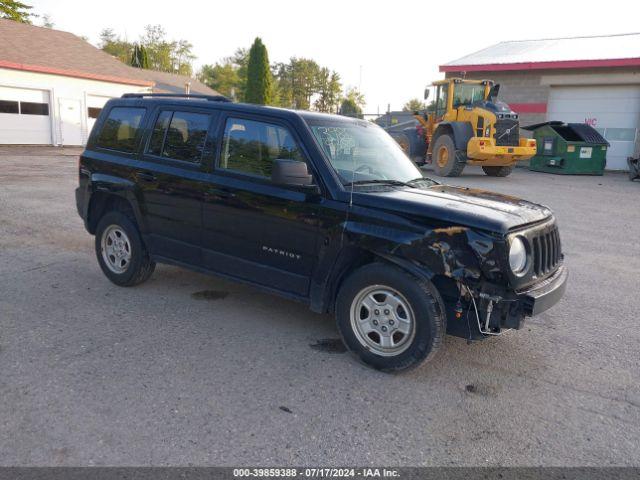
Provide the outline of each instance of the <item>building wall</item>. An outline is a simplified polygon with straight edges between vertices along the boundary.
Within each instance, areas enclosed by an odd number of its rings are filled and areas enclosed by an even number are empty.
[[[48,92],[49,102],[49,119],[51,123],[51,145],[61,145],[63,141],[62,129],[75,128],[75,125],[63,124],[63,117],[60,111],[60,105],[78,105],[80,109],[78,135],[74,138],[79,138],[82,145],[86,143],[93,121],[88,115],[88,107],[98,107],[110,98],[118,97],[125,93],[136,92],[151,92],[150,87],[143,87],[136,85],[127,85],[93,80],[7,69],[0,69],[0,86],[24,89],[36,89]]]

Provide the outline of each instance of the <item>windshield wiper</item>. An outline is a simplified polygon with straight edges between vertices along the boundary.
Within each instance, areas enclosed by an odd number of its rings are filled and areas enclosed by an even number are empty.
[[[389,179],[371,179],[369,180],[361,180],[345,183],[344,186],[368,185],[369,184],[380,184],[396,186],[404,186],[412,188],[419,188],[415,185],[407,182]]]
[[[428,177],[419,177],[405,182],[412,185],[414,187],[416,183],[421,182],[425,182],[429,183],[433,185],[439,183],[434,180]]]

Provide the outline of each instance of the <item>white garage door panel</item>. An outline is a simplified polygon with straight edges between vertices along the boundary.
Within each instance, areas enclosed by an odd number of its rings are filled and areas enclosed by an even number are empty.
[[[0,144],[38,144],[49,145],[52,143],[51,128],[51,110],[48,91],[42,90],[16,88],[12,87],[0,86],[0,100],[7,100],[20,102],[41,103],[49,104],[49,115],[40,115],[14,114],[0,113]]]
[[[0,99],[5,100],[11,100],[44,103],[49,103],[49,95],[48,91],[43,90],[18,88],[12,87],[0,86]]]
[[[98,108],[102,109],[107,101],[112,97],[101,96],[95,95],[87,95],[87,107]],[[87,136],[91,131],[97,119],[90,116],[88,116],[87,124],[88,130]]]
[[[607,169],[627,169],[626,158],[634,154],[635,144],[635,137],[638,133],[640,121],[640,86],[577,86],[575,87],[552,87],[550,91],[547,119],[581,123],[588,123],[603,133],[611,145],[607,153]]]
[[[35,144],[50,145],[52,141],[51,138],[51,132],[50,117],[46,116],[5,114],[0,114],[0,144]]]

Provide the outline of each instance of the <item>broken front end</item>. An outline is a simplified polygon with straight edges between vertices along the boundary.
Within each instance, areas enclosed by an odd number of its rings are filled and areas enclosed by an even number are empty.
[[[523,326],[525,318],[542,313],[557,303],[565,292],[568,272],[564,264],[559,233],[554,218],[537,225],[513,230],[505,236],[482,233],[463,227],[453,227],[434,229],[421,243],[419,250],[420,262],[432,269],[432,281],[442,295],[447,311],[447,333],[470,340],[477,340],[500,334],[509,329],[519,329]]]

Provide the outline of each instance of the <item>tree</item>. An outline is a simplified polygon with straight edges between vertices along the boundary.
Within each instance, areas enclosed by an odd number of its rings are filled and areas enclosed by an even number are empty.
[[[49,14],[46,14],[42,15],[42,25],[43,27],[52,29],[55,25],[50,15]]]
[[[33,7],[16,0],[0,0],[0,18],[12,20],[21,23],[31,23],[30,17],[33,15],[29,11]]]
[[[107,28],[101,31],[100,36],[100,48],[107,53],[117,58],[124,63],[128,63],[131,57],[133,49],[133,44],[121,39],[114,33],[113,29]]]
[[[312,96],[317,92],[321,67],[313,60],[304,58],[291,58],[292,87],[293,99],[295,108],[306,110],[310,109]]]
[[[406,103],[405,104],[402,109],[403,111],[412,112],[418,111],[422,111],[427,109],[427,105],[422,101],[417,98],[413,98]]]
[[[166,40],[166,33],[164,29],[161,25],[146,25],[145,32],[140,39],[140,43],[147,51],[149,63],[149,67],[154,70],[169,72],[173,72],[174,70],[171,56],[173,47],[170,42]]]
[[[339,114],[347,116],[351,116],[359,118],[363,118],[363,109],[365,102],[364,95],[355,88],[350,88],[347,92],[341,104]]]
[[[100,48],[125,63],[133,64],[136,46],[146,53],[146,68],[161,71],[191,76],[192,72],[192,63],[196,56],[192,54],[193,45],[185,40],[167,40],[165,30],[159,25],[147,25],[144,33],[136,44],[121,38],[110,28],[103,29],[100,35]]]
[[[271,103],[273,94],[272,79],[267,50],[261,39],[257,36],[249,52],[249,56],[247,68],[247,80],[245,96],[245,101],[249,103],[267,105]]]
[[[362,110],[353,100],[348,98],[344,98],[341,103],[339,111],[340,115],[359,118],[363,118]]]
[[[340,103],[342,88],[339,75],[335,72],[331,72],[328,68],[324,67],[319,72],[317,84],[317,89],[318,97],[314,103],[315,109],[321,112],[330,113],[337,113]]]
[[[213,89],[226,96],[235,100],[237,98],[240,81],[237,68],[230,62],[212,65],[203,65],[198,76],[201,81]]]
[[[137,68],[148,69],[149,67],[149,62],[147,53],[145,47],[142,45],[134,44],[132,56],[130,61],[130,65]]]
[[[202,66],[198,76],[199,80],[220,93],[237,101],[244,101],[244,94],[246,86],[247,74],[248,52],[245,48],[238,48],[232,56],[226,57],[221,61],[214,65],[208,64]]]
[[[173,48],[171,56],[174,71],[182,75],[191,76],[193,72],[192,63],[196,57],[192,52],[193,46],[191,43],[185,40],[180,40],[176,42],[172,42]]]

